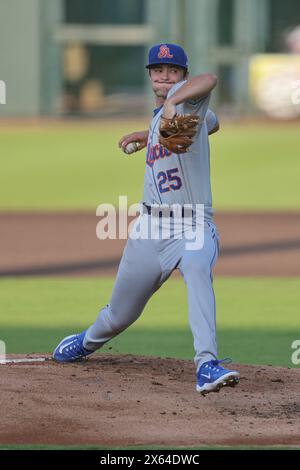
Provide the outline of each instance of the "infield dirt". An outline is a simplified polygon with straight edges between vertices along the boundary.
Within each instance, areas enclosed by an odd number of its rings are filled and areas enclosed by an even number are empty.
[[[299,398],[300,370],[277,367],[233,364],[241,373],[240,383],[234,388],[227,387],[203,397],[195,391],[195,374],[193,362],[168,358],[103,355],[97,354],[80,363],[57,364],[48,357],[44,363],[24,363],[0,365],[1,405],[0,444],[90,444],[106,446],[152,445],[179,446],[224,445],[300,445],[300,403]],[[13,356],[18,358],[30,356]]]

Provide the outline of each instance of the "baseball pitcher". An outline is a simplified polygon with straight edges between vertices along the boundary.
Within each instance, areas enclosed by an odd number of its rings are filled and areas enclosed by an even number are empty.
[[[123,331],[139,318],[146,304],[151,297],[177,268],[182,275],[188,290],[188,304],[189,322],[194,340],[196,376],[196,390],[203,395],[218,391],[224,386],[235,386],[239,379],[239,372],[223,367],[229,360],[218,360],[216,336],[216,311],[212,271],[219,253],[219,236],[213,220],[213,214],[210,178],[210,164],[209,135],[217,131],[219,126],[217,117],[209,108],[210,95],[217,83],[216,75],[207,73],[189,78],[187,56],[182,48],[175,44],[158,44],[150,49],[147,67],[156,103],[149,129],[122,137],[118,145],[128,154],[146,147],[146,159],[143,196],[140,213],[130,234],[120,263],[116,280],[109,303],[102,308],[94,323],[86,331],[66,337],[58,345],[53,354],[54,361],[69,362],[83,359]],[[192,235],[201,234],[196,243],[191,243]],[[167,222],[169,227],[168,236],[164,236]]]

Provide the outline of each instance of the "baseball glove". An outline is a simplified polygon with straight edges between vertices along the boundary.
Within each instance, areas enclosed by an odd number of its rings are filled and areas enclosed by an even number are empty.
[[[173,153],[179,154],[182,153],[186,153],[193,142],[193,138],[197,132],[198,127],[200,118],[199,116],[186,114],[188,115],[176,115],[171,119],[165,118],[162,116],[160,121],[159,136],[159,143]]]

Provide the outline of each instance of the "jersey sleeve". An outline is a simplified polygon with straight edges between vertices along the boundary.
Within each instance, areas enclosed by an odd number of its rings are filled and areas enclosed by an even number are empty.
[[[207,96],[197,100],[189,100],[180,104],[176,105],[177,114],[197,114],[203,122],[207,112],[210,99],[210,92]],[[168,98],[174,94],[181,86],[188,81],[184,80],[174,85],[170,90],[168,94]]]
[[[218,119],[215,113],[210,109],[208,109],[206,114],[205,119],[207,125],[208,133],[210,133],[219,123]]]

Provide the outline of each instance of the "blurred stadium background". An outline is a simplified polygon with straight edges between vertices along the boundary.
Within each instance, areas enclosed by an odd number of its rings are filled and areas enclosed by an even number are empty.
[[[131,204],[141,197],[144,166],[144,152],[126,159],[116,145],[122,135],[147,126],[151,115],[152,100],[144,65],[149,45],[164,41],[181,43],[189,54],[192,74],[207,71],[217,72],[219,80],[211,105],[221,118],[221,131],[212,137],[212,180],[217,222],[221,233],[222,253],[216,271],[216,286],[220,355],[233,355],[236,361],[291,365],[291,344],[299,334],[300,281],[299,106],[299,42],[300,2],[295,0],[106,0],[0,0],[0,323],[0,338],[6,342],[8,352],[50,352],[61,337],[84,328],[93,321],[99,308],[108,301],[123,246],[96,240],[96,208],[101,202],[117,203],[119,194],[127,194]],[[186,299],[183,281],[173,277],[150,302],[146,312],[138,322],[109,345],[110,352],[129,352],[139,354],[168,355],[191,358],[193,354],[191,336],[188,329]]]
[[[1,50],[0,77],[7,85],[7,104],[0,107],[0,116],[88,115],[133,114],[144,114],[149,108],[149,96],[144,65],[148,45],[159,42],[180,42],[189,54],[192,74],[208,70],[217,73],[220,78],[219,86],[214,95],[214,104],[220,112],[233,115],[249,114],[259,110],[270,112],[270,106],[265,101],[270,101],[270,84],[261,91],[260,84],[262,79],[274,75],[274,54],[287,55],[300,53],[300,32],[294,29],[300,24],[300,3],[295,0],[183,0],[24,0],[0,0],[0,34]],[[283,82],[288,89],[291,82],[300,80],[300,57],[285,57],[284,70],[290,69],[289,77],[275,74],[278,80],[272,79],[273,90],[272,99],[276,98]],[[248,67],[256,54],[272,55],[273,59],[266,64],[265,58]],[[299,117],[299,108],[293,107],[278,117]],[[291,108],[290,97],[283,97],[281,92],[281,106]],[[250,79],[252,92],[249,94]]]

